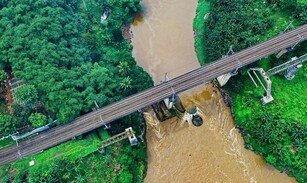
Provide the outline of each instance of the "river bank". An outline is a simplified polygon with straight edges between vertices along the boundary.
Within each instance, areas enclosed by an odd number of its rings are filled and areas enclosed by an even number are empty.
[[[255,88],[247,73],[246,68],[241,68],[238,75],[231,78],[227,85],[223,87],[232,98],[233,104],[233,113],[236,121],[236,125],[241,131],[245,141],[245,147],[262,156],[268,164],[274,165],[280,172],[285,172],[290,176],[295,176],[298,182],[306,182],[307,175],[307,171],[306,147],[306,137],[307,131],[306,120],[306,110],[301,110],[306,104],[306,82],[303,78],[305,67],[303,67],[296,73],[296,77],[292,80],[288,81],[283,77],[284,73],[280,73],[270,77],[272,84],[272,94],[275,101],[263,106],[259,100],[263,97],[263,88]],[[267,1],[261,3],[257,1],[253,1],[242,4],[239,2],[232,2],[230,5],[227,0],[221,1],[210,1],[212,7],[220,7],[217,9],[211,9],[208,16],[199,15],[206,9],[198,9],[197,16],[194,21],[195,27],[206,34],[204,35],[197,35],[196,39],[206,45],[195,44],[198,55],[210,55],[206,61],[207,63],[221,57],[221,54],[226,54],[231,46],[235,52],[268,39],[285,31],[292,21],[295,26],[304,24],[299,17],[293,16],[292,12],[285,11],[287,6],[297,7],[297,11],[301,11],[300,6],[292,2],[287,5],[277,4]],[[277,58],[275,54],[268,58],[264,58],[257,62],[253,63],[250,67],[258,67],[262,68],[266,71],[274,67],[290,60],[294,55],[298,57],[306,53],[306,43],[301,43],[292,51]],[[253,15],[245,12],[251,9],[257,9],[257,13]],[[202,7],[206,2],[201,0],[199,7]],[[234,19],[239,19],[235,24],[231,21]],[[255,22],[260,25],[255,27]],[[231,28],[231,25],[235,25],[235,28]],[[250,32],[253,28],[254,32]]]
[[[235,126],[231,116],[230,109],[226,107],[220,94],[211,84],[206,85],[202,85],[186,92],[180,94],[183,104],[187,108],[194,106],[198,107],[202,113],[204,123],[201,127],[196,127],[176,118],[170,119],[161,123],[157,120],[152,111],[148,111],[144,113],[147,125],[147,131],[148,169],[145,182],[277,182],[296,182],[285,174],[280,173],[270,166],[266,165],[262,158],[245,149],[243,139]],[[131,28],[133,35],[132,44],[134,48],[132,53],[136,59],[138,64],[151,75],[156,85],[163,79],[172,78],[196,68],[200,65],[196,57],[194,49],[194,42],[193,21],[197,4],[196,0],[191,1],[188,3],[183,0],[160,1],[148,0],[143,0],[142,5],[143,9],[141,22],[137,20]]]

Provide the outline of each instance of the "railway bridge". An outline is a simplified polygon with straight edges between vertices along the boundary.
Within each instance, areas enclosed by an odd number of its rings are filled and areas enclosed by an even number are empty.
[[[153,104],[171,96],[212,80],[220,76],[231,72],[237,69],[252,63],[264,57],[278,52],[283,49],[292,47],[297,44],[307,39],[307,24],[296,29],[280,35],[267,41],[243,50],[227,57],[222,58],[216,61],[184,74],[131,96],[102,108],[98,110],[79,117],[67,124],[55,127],[32,138],[19,144],[0,151],[0,165],[2,165],[39,152],[71,139],[76,136],[93,130],[97,128],[110,123],[113,121],[145,107]]]

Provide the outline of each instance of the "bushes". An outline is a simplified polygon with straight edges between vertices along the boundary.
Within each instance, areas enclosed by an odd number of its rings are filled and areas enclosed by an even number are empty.
[[[33,95],[36,100],[44,102],[44,106],[59,123],[65,123],[82,114],[89,112],[94,106],[94,100],[101,107],[122,98],[145,89],[153,85],[151,78],[136,63],[131,54],[132,47],[123,39],[120,29],[123,24],[133,20],[133,13],[140,10],[139,0],[128,1],[124,0],[86,0],[87,7],[76,5],[77,1],[73,0],[66,1],[56,0],[51,1],[39,0],[32,5],[32,1],[27,0],[23,1],[13,0],[5,4],[7,8],[0,9],[1,20],[0,25],[0,47],[3,51],[0,64],[12,66],[14,72],[19,79],[23,79],[37,91],[37,95]],[[25,170],[28,176],[26,181],[33,182],[86,182],[90,181],[97,182],[131,182],[141,182],[145,175],[145,161],[147,157],[145,143],[133,149],[126,141],[123,145],[108,147],[106,156],[97,153],[87,154],[94,151],[96,147],[92,145],[84,150],[78,149],[80,153],[79,158],[71,158],[69,151],[74,150],[68,147],[63,159],[54,160],[52,164],[42,163]],[[140,115],[134,114],[125,118],[129,124],[121,123],[112,125],[114,133],[123,131],[128,125],[134,127],[139,133],[140,127],[144,122],[139,119]],[[27,111],[17,104],[14,108],[15,117],[25,118],[24,122],[28,122],[28,115],[34,112],[40,113],[42,111]],[[41,115],[33,114],[29,119],[35,127],[42,125]],[[108,17],[105,22],[100,23],[100,17],[106,9],[110,10]],[[14,174],[13,169],[23,162],[19,162],[11,164],[10,175]],[[130,78],[121,85],[129,83],[129,87],[120,88],[122,81],[126,78]],[[32,96],[23,98],[30,104],[34,103]],[[7,44],[13,35],[15,42]],[[50,149],[52,153],[56,153],[57,149]],[[13,23],[15,18],[21,20]],[[49,154],[44,152],[41,157]],[[89,156],[82,157],[84,153]]]
[[[29,120],[33,127],[36,128],[40,127],[45,125],[47,121],[47,117],[39,113],[33,113],[29,116]]]
[[[5,8],[0,9],[1,20],[0,27],[0,47],[2,51],[0,58],[1,68],[12,67],[16,77],[23,80],[37,90],[38,100],[43,102],[45,107],[59,123],[65,123],[91,110],[94,106],[94,101],[97,101],[98,105],[102,106],[153,85],[149,77],[144,71],[139,69],[131,55],[131,47],[126,43],[121,34],[120,27],[133,19],[133,13],[140,9],[139,0],[129,1],[86,1],[89,9],[76,6],[76,1],[50,1],[38,0],[34,5],[31,0],[22,1],[12,0],[7,3]],[[131,69],[131,86],[129,92],[122,92],[119,85],[125,77],[119,74],[118,66],[120,61],[128,63]],[[102,24],[98,20],[107,7],[110,11],[107,20]],[[141,74],[146,81],[139,85],[137,74]],[[30,96],[25,96],[22,100],[28,101],[36,92],[32,92]]]
[[[206,19],[205,24],[206,30],[204,39],[205,47],[204,51],[207,58],[207,62],[211,62],[220,58],[227,53],[228,50],[231,45],[234,45],[234,50],[238,51],[255,44],[260,41],[258,35],[264,34],[266,30],[272,26],[272,20],[269,16],[268,10],[261,4],[256,1],[249,0],[245,1],[241,0],[208,0],[211,5],[211,10],[208,19]]]
[[[303,78],[306,65],[302,70],[297,73],[296,78],[286,84],[284,77],[274,76],[271,78],[273,81],[272,93],[275,100],[271,103],[263,106],[259,100],[262,95],[262,91],[257,94],[253,94],[256,89],[251,83],[250,79],[246,76],[238,76],[231,80],[240,80],[245,83],[241,93],[237,93],[232,89],[231,82],[227,85],[227,89],[233,98],[233,106],[237,125],[243,130],[244,140],[248,147],[264,157],[267,162],[273,165],[278,169],[282,171],[286,171],[296,177],[298,181],[305,182],[307,169],[306,146],[307,142],[306,138],[307,132],[307,123],[303,108],[305,109],[306,103],[303,86],[305,86]]]
[[[268,2],[274,5],[278,5],[279,7],[285,11],[287,11],[292,14],[292,16],[296,19],[297,19],[302,23],[304,24],[307,23],[307,2],[304,0],[276,0],[270,1],[268,0]]]
[[[0,137],[5,136],[16,131],[16,123],[14,119],[9,115],[4,114],[0,114]]]
[[[111,182],[115,183],[119,182],[123,183],[138,182],[142,182],[145,175],[144,161],[146,160],[138,157],[144,157],[140,154],[146,153],[146,148],[143,143],[136,147],[131,148],[128,142],[123,142],[121,145],[117,144],[106,148],[107,154],[103,156],[97,152],[91,154],[85,157],[80,157],[76,159],[70,159],[62,157],[58,157],[51,160],[47,159],[47,163],[39,163],[30,168],[23,167],[23,165],[19,165],[17,169],[12,166],[8,166],[2,169],[2,181],[7,182],[10,180],[16,182],[75,182]],[[15,170],[13,174],[9,172]],[[28,160],[25,165],[28,166]]]
[[[307,105],[306,98],[306,74],[305,74],[307,67],[305,66],[296,74],[296,78],[289,82],[277,75],[270,78],[273,82],[272,90],[272,94],[275,100],[271,103],[263,106],[259,100],[263,94],[263,88],[255,89],[249,78],[246,74],[246,70],[242,69],[237,76],[231,78],[226,87],[233,99],[233,108],[237,126],[243,133],[244,139],[246,146],[264,157],[267,162],[273,165],[281,171],[285,171],[294,176],[300,182],[307,182],[307,154],[306,147],[307,121],[305,109]],[[223,0],[208,0],[211,5],[210,15],[205,22],[206,29],[204,41],[206,45],[202,47],[195,48],[204,52],[208,62],[213,61],[219,58],[228,51],[230,45],[234,45],[236,51],[257,43],[265,39],[265,37],[275,35],[288,24],[290,15],[295,18],[294,25],[306,23],[306,16],[304,16],[307,10],[306,5],[303,1],[292,1],[276,0],[264,2],[263,1]],[[291,58],[290,56],[284,57],[277,61],[273,56],[269,58],[254,64],[252,67],[262,67],[266,70],[274,66],[285,62]],[[292,56],[298,56],[306,53],[306,43],[296,46],[296,52]],[[273,18],[277,21],[273,23]]]

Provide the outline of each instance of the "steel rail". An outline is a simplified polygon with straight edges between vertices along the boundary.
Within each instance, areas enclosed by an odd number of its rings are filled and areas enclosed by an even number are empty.
[[[228,70],[230,67],[230,69],[234,67],[235,66],[231,66],[226,68],[221,72],[226,72],[227,72],[227,68]],[[221,74],[219,73],[213,73],[211,74],[212,76],[213,79],[216,75],[217,74]],[[276,47],[279,45],[275,45],[275,47],[271,48],[272,51],[276,51]],[[128,112],[130,111],[124,111],[126,110],[120,112],[124,113],[119,115],[124,115]],[[157,97],[152,99],[152,100],[156,100],[156,99],[160,100],[161,97],[159,96]],[[266,50],[264,50],[266,51],[263,53],[268,54],[271,52]],[[183,89],[184,90],[188,87],[186,86],[184,86]],[[148,105],[147,103],[148,101],[144,103],[144,105]],[[231,65],[237,64],[236,62],[233,64]],[[112,117],[110,120],[114,120]],[[96,126],[95,126],[91,128],[96,128]],[[218,70],[218,72],[220,72],[222,71]],[[109,119],[106,120],[109,121]],[[283,45],[285,45],[284,43]],[[263,55],[262,53],[261,55]],[[253,60],[255,60],[254,58]],[[245,62],[244,64],[246,64]],[[198,82],[197,80],[196,82]],[[170,94],[172,94],[171,92]],[[142,103],[141,105],[143,105]],[[114,115],[116,115],[115,113]],[[288,40],[287,41],[288,43]]]
[[[159,96],[154,96],[156,97],[151,99],[154,100],[161,100],[161,91],[165,91],[165,89],[169,89],[169,85],[165,82],[164,86],[161,84],[156,86],[156,89],[154,86],[154,90],[151,89],[143,91],[146,93],[141,92],[142,96],[137,94],[133,97],[130,98],[130,100],[121,102],[117,102],[118,106],[114,105],[117,103],[110,105],[103,109],[109,109],[107,110],[99,110],[84,116],[76,119],[74,125],[67,125],[65,126],[69,128],[67,129],[73,129],[68,127],[79,126],[80,128],[75,132],[80,133],[84,133],[84,130],[82,130],[85,120],[91,120],[88,122],[95,122],[90,125],[88,129],[96,128],[98,127],[94,125],[99,125],[101,126],[106,123],[102,124],[96,121],[97,120],[97,116],[99,116],[107,111],[111,112],[118,107],[122,105],[127,106],[125,110],[118,115],[117,113],[117,115],[118,119],[120,115],[124,115],[128,112],[131,107],[126,105],[127,101],[130,104],[131,101],[137,101],[138,103],[137,97],[141,97],[141,100],[144,94],[151,96],[153,96],[153,93],[149,93],[153,91],[155,92],[155,94],[159,93]],[[258,47],[260,49],[265,49],[267,45],[274,44],[280,40],[284,39],[284,37],[295,36],[293,37],[303,38],[301,37],[303,36],[298,36],[296,35],[301,34],[306,32],[306,25],[301,27],[300,28],[290,32],[292,34],[289,34],[285,36],[285,34],[282,35],[283,37],[278,36],[277,38],[273,38],[274,41],[267,41],[258,45],[244,50],[226,58],[218,60],[218,61],[213,63],[206,66],[204,66],[208,71],[209,69],[210,68],[215,69],[219,69],[218,67],[224,66],[228,65],[228,64],[227,60],[234,61],[233,59],[242,59],[244,56],[257,51]],[[202,74],[203,72],[203,68],[200,68],[183,75],[180,76],[170,81],[179,82],[172,85],[177,85],[181,83],[183,83],[187,80],[191,80],[192,78],[199,77],[198,73]],[[232,64],[228,67],[224,67],[226,68],[218,71],[218,72],[226,70],[229,68],[232,69]],[[138,105],[147,105],[148,107],[148,100],[145,102]],[[28,148],[29,147],[28,143],[22,143],[25,144],[24,148]],[[115,118],[110,115],[110,121],[115,120],[113,119]],[[54,139],[50,142],[57,142],[57,139]],[[39,145],[38,148],[33,149],[34,151],[40,149]],[[69,133],[67,133],[69,138],[67,140],[71,138]],[[291,46],[290,44],[287,45],[285,44],[286,47]],[[63,137],[61,135],[60,139],[64,140]],[[306,38],[304,33],[303,37],[305,40]],[[170,96],[174,93],[170,91]],[[187,90],[184,88],[188,86],[186,86],[181,90]],[[52,133],[56,132],[56,130],[53,130]],[[278,50],[273,50],[274,53]],[[206,78],[208,78],[208,75],[205,75]],[[196,84],[199,83],[198,79],[196,83]],[[96,117],[96,120],[91,118]],[[299,42],[303,40],[301,40],[296,41]],[[44,134],[45,137],[48,134]],[[41,140],[43,140],[39,138],[38,138],[35,138]],[[31,153],[33,152],[31,151],[27,151]],[[108,117],[107,120],[105,121],[109,121]],[[296,31],[298,30],[303,30],[301,31]],[[243,63],[241,60],[239,62]],[[36,142],[34,141],[36,140],[32,141],[30,142]],[[234,63],[237,64],[237,62]],[[177,89],[180,90],[182,89]]]
[[[18,149],[20,150],[20,154],[23,155],[20,157],[23,157],[33,153],[36,153],[41,151],[41,150],[38,146],[38,148],[33,149],[35,148],[30,149],[30,151],[28,151],[24,153],[23,154],[23,149]],[[16,156],[12,157],[9,159],[6,160],[12,160],[11,158],[15,159],[15,158],[20,156]],[[152,100],[155,100],[161,98],[158,96],[157,97]],[[124,116],[127,111],[121,111],[123,113],[122,116],[123,114]],[[54,141],[55,142],[59,139],[53,139],[51,142]],[[215,73],[210,74],[214,77]],[[94,129],[97,127],[95,126],[91,127]],[[112,118],[111,118],[107,120],[112,120]],[[146,104],[146,102],[143,103]],[[79,128],[78,130],[80,130]],[[63,138],[62,136],[61,138]],[[70,139],[69,137],[68,139]],[[51,141],[47,141],[49,142]],[[67,134],[66,135],[67,137]]]

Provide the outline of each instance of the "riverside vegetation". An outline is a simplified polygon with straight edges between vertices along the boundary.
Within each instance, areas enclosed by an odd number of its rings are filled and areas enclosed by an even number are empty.
[[[5,72],[13,72],[18,79],[23,79],[26,84],[16,94],[23,104],[13,104],[13,113],[11,114],[7,111],[5,97],[1,96],[0,127],[0,136],[4,136],[26,125],[37,127],[42,125],[49,121],[57,120],[58,124],[66,123],[81,115],[91,111],[95,101],[101,107],[143,90],[153,85],[151,78],[137,65],[131,54],[132,48],[123,37],[121,31],[122,25],[133,21],[134,15],[141,7],[138,0],[38,0],[34,1],[30,0],[1,0],[0,5],[0,36],[0,65],[1,77],[5,78]],[[146,145],[143,141],[139,146],[131,148],[129,143],[125,141],[107,148],[107,155],[103,156],[95,151],[100,144],[101,132],[93,132],[82,136],[80,140],[74,140],[21,161],[0,167],[1,182],[89,182],[141,182],[145,174]],[[112,128],[108,130],[109,136],[124,131],[125,127],[132,126],[138,134],[143,134],[144,122],[139,114],[135,113],[112,123]],[[28,167],[30,159],[36,159],[37,163],[34,167]],[[106,12],[107,18],[102,21],[101,16]],[[3,90],[5,85],[0,83]],[[51,164],[47,159],[52,159]]]
[[[289,81],[285,80],[282,73],[271,77],[273,83],[272,88],[272,94],[275,100],[271,103],[264,106],[259,102],[264,92],[262,88],[255,88],[252,83],[247,74],[247,67],[261,67],[267,70],[288,60],[292,57],[306,54],[307,50],[307,44],[305,42],[296,46],[294,51],[288,53],[277,59],[274,55],[263,59],[240,70],[239,74],[231,79],[225,88],[232,97],[232,108],[237,127],[241,130],[247,148],[263,156],[267,163],[274,165],[278,170],[287,172],[290,176],[294,176],[299,182],[307,182],[307,119],[306,108],[307,104],[306,95],[307,77],[306,73],[307,69],[306,65],[300,69],[293,80]],[[284,30],[292,20],[294,26],[298,26],[307,23],[307,1],[303,0],[293,1],[280,0],[254,1],[249,0],[245,1],[241,0],[199,0],[197,15],[194,21],[194,29],[196,33],[195,44],[199,60],[201,64],[210,62],[215,60],[226,54],[232,44],[235,51],[239,51],[245,48],[256,44],[278,34]]]

